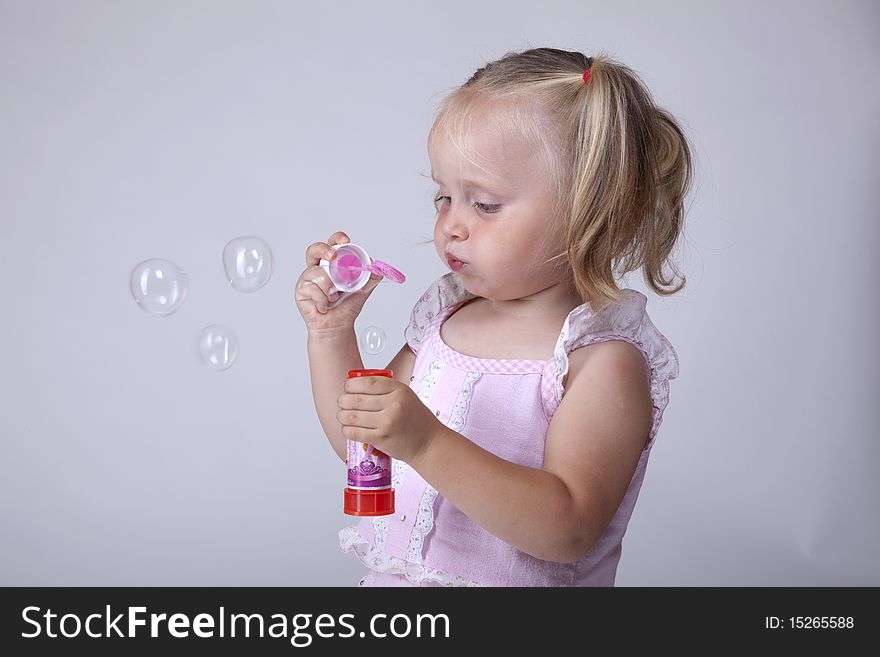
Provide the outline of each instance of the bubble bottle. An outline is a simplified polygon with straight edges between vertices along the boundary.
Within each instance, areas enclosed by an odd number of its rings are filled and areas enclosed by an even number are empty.
[[[344,490],[344,513],[353,516],[380,516],[394,514],[395,502],[394,490],[391,486],[391,457],[369,444],[347,439],[347,486]],[[356,369],[348,371],[347,378],[366,376],[385,376],[393,379],[393,371],[388,369]]]
[[[398,270],[387,263],[377,260],[372,260],[363,248],[353,243],[337,244],[330,247],[337,251],[336,257],[331,261],[321,257],[318,265],[325,270],[333,283],[335,288],[340,294],[337,300],[329,305],[328,309],[335,307],[351,294],[356,293],[368,283],[371,273],[375,273],[395,283],[401,283],[405,282],[405,276]]]

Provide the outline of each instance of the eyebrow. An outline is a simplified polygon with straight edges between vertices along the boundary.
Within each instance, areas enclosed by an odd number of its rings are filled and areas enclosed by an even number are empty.
[[[465,186],[475,187],[488,190],[489,183],[484,183],[479,181],[467,180],[461,180],[462,184]],[[435,176],[433,170],[431,173],[431,177],[434,182],[440,182]]]

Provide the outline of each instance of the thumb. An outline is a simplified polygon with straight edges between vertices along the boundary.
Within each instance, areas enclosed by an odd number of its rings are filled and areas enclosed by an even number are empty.
[[[374,273],[371,273],[370,278],[367,283],[361,291],[366,294],[370,294],[375,287],[383,280],[383,277]]]

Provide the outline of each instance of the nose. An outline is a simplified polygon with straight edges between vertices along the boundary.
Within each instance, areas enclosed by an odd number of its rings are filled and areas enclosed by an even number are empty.
[[[438,221],[442,234],[449,240],[456,239],[463,240],[468,238],[468,226],[466,216],[467,208],[456,208],[451,203],[444,213],[442,210],[438,217]]]

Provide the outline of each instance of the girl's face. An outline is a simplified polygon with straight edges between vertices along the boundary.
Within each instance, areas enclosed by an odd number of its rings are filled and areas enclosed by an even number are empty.
[[[479,137],[486,132],[477,128],[470,137],[474,152],[479,153],[489,173],[475,166],[460,154],[447,135],[439,133],[429,146],[432,176],[439,187],[436,194],[438,213],[434,234],[434,246],[443,263],[455,271],[468,291],[481,297],[502,301],[527,297],[560,282],[558,261],[543,262],[563,251],[563,242],[557,231],[553,211],[554,198],[549,179],[544,172],[538,154],[522,137],[511,135],[489,140]],[[452,256],[466,264],[449,263],[446,256]]]

